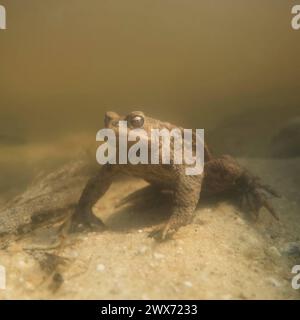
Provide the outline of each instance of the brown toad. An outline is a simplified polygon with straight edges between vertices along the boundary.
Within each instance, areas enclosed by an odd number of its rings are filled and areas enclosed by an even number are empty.
[[[82,194],[75,212],[72,218],[71,230],[77,230],[78,226],[97,227],[104,227],[103,222],[93,214],[92,209],[95,204],[109,188],[115,175],[121,172],[126,174],[144,179],[152,186],[160,190],[169,190],[172,194],[172,205],[169,210],[171,214],[169,220],[163,228],[154,233],[159,238],[164,239],[180,227],[187,224],[192,220],[194,212],[200,198],[216,195],[234,194],[240,201],[241,206],[257,216],[261,207],[265,207],[276,219],[278,217],[266,197],[266,193],[277,196],[276,192],[268,186],[261,183],[259,179],[238,164],[232,157],[225,155],[219,158],[214,158],[205,144],[204,146],[204,172],[200,175],[186,175],[186,165],[175,164],[171,160],[171,164],[105,164],[99,170],[98,174],[89,180]],[[120,116],[114,112],[106,112],[104,120],[105,128],[113,129],[117,134],[119,130],[119,121],[123,120],[127,121],[128,130],[132,129],[141,128],[150,133],[150,129],[166,129],[171,130],[176,128],[183,132],[183,128],[145,116],[142,111],[135,111],[125,116]]]

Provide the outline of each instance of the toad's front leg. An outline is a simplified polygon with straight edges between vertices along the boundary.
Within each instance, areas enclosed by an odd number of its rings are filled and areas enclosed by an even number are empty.
[[[93,229],[104,229],[105,226],[101,219],[96,217],[91,210],[96,203],[106,192],[109,188],[112,182],[113,177],[116,172],[116,166],[106,164],[101,167],[97,175],[91,178],[88,182],[83,191],[76,209],[71,219],[70,224],[70,232],[74,232],[86,227]]]
[[[176,184],[173,195],[173,201],[171,209],[171,215],[168,222],[166,223],[164,227],[154,231],[150,233],[150,236],[155,238],[158,240],[164,240],[168,238],[181,227],[189,224],[192,220],[199,199],[202,181],[202,177],[196,176],[191,176],[181,175]]]

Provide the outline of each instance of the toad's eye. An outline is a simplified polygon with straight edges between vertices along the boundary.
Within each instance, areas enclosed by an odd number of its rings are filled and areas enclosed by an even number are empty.
[[[141,116],[134,116],[130,121],[130,122],[132,126],[132,127],[137,128],[141,128],[143,126],[144,122],[144,118]]]

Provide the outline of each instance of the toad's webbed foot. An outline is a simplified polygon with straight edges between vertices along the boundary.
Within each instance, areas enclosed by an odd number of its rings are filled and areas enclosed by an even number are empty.
[[[190,223],[193,217],[192,212],[187,213],[189,214],[183,214],[176,216],[177,215],[172,215],[167,223],[163,226],[156,228],[152,231],[149,233],[149,237],[151,237],[158,241],[164,241],[172,239],[172,237],[180,227],[184,226]]]
[[[103,231],[107,228],[106,227],[100,218],[96,217],[91,211],[87,214],[85,214],[81,212],[80,214],[76,214],[72,216],[70,221],[69,224],[68,230],[71,234],[72,233],[80,232],[84,230],[95,231]],[[80,208],[79,208],[75,210],[80,210]]]
[[[168,240],[172,238],[172,234],[169,232],[164,232],[166,226],[162,227],[158,227],[152,230],[148,235],[148,237],[152,238],[160,242]]]
[[[271,204],[269,200],[269,196],[280,197],[278,193],[274,189],[267,185],[261,183],[260,179],[256,176],[252,176],[249,172],[245,172],[240,178],[237,182],[238,187],[239,198],[239,202],[241,209],[251,213],[256,219],[259,214],[260,208],[266,208],[271,215],[277,220],[280,220],[275,210]]]
[[[264,207],[269,211],[274,218],[278,220],[278,217],[274,209],[269,200],[269,196],[279,197],[276,191],[269,186],[261,183],[261,180],[257,177],[253,175],[239,164],[235,159],[227,155],[209,161],[205,166],[205,178],[203,191],[204,191],[203,195],[228,195],[239,201],[239,206],[242,211],[250,212],[256,219],[258,217],[260,209]]]

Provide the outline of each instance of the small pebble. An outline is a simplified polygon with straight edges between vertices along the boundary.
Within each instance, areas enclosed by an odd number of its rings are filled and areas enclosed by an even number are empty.
[[[184,281],[183,283],[186,287],[190,288],[194,286],[193,285],[190,281]]]
[[[24,260],[19,260],[18,265],[20,265],[18,266],[22,268],[26,267],[26,264]]]
[[[183,253],[183,249],[184,248],[181,247],[177,248],[176,252],[179,254],[182,254]]]
[[[96,268],[97,271],[99,272],[103,272],[105,269],[105,265],[101,264],[98,264]]]
[[[143,254],[147,252],[148,248],[147,246],[141,246],[138,250],[138,254]]]
[[[154,253],[154,255],[153,255],[155,259],[160,260],[164,258],[165,256],[163,254],[159,253]]]

